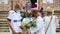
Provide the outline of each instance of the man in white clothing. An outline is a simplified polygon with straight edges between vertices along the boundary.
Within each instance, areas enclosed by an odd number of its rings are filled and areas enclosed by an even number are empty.
[[[21,19],[20,12],[19,5],[16,5],[15,7],[15,11],[13,10],[9,11],[9,13],[7,19],[8,27],[9,25],[10,34],[21,34],[22,31],[20,27],[21,25]]]
[[[36,17],[37,15],[36,22],[36,27],[35,28],[31,27],[32,30],[30,30],[31,32],[31,34],[45,34],[44,29],[44,24],[43,20],[41,16],[41,13],[40,12],[36,12]]]
[[[44,17],[45,26],[44,24],[45,28],[45,34],[56,34],[56,28],[59,27],[59,22],[57,16],[53,15],[52,13],[52,9],[51,8],[47,8],[47,16]]]

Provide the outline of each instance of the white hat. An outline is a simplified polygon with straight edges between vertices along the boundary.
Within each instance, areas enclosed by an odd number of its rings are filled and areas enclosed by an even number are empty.
[[[52,12],[53,9],[52,8],[48,6],[46,10],[48,12]]]

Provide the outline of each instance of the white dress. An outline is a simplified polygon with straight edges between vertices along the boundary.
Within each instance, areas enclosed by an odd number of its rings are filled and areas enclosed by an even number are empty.
[[[59,27],[59,22],[56,16],[54,15],[53,14],[52,20],[51,20],[51,16],[46,16],[44,17],[45,27],[45,32],[47,28],[50,21],[50,19],[51,21],[51,23],[48,29],[46,34],[56,34],[56,28]]]
[[[36,26],[37,24],[36,28],[31,27],[30,30],[31,34],[35,34],[33,33],[38,34],[45,34],[44,29],[44,24],[43,20],[41,16],[38,16],[36,19]]]
[[[21,28],[18,26],[20,26],[21,18],[20,14],[16,13],[16,12],[12,10],[8,12],[10,13],[9,14],[7,18],[10,19],[11,19],[11,25],[16,32],[17,33],[22,32]],[[11,34],[12,34],[12,30],[9,28]]]

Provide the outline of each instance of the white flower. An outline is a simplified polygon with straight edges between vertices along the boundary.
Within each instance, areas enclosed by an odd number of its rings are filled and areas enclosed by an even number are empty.
[[[24,18],[22,22],[23,25],[25,25],[29,23],[29,22],[33,20],[32,17],[30,21],[29,18]]]

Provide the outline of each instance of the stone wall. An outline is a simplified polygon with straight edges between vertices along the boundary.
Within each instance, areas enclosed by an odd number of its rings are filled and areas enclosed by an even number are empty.
[[[52,0],[54,1],[53,4],[49,4],[51,5],[47,4],[43,4],[42,0],[40,0],[40,5],[39,6],[44,8],[44,11],[48,5],[53,8],[56,10],[59,10],[60,8],[60,0]],[[11,10],[11,0],[9,0],[8,3],[8,4],[3,3],[5,2],[0,2],[0,11],[7,11]],[[23,0],[18,0],[18,4],[21,5],[22,8],[26,3],[25,2],[27,1]],[[17,3],[16,0],[13,0],[13,10],[15,5]]]
[[[43,4],[42,0],[40,1],[40,5],[42,5],[44,9],[44,11],[47,7],[48,6],[49,6],[55,10],[60,10],[60,0],[53,0],[53,3],[49,4],[51,3]]]
[[[0,2],[0,11],[9,11],[11,8],[11,2],[12,1],[8,0],[8,4],[3,3],[5,2]]]

